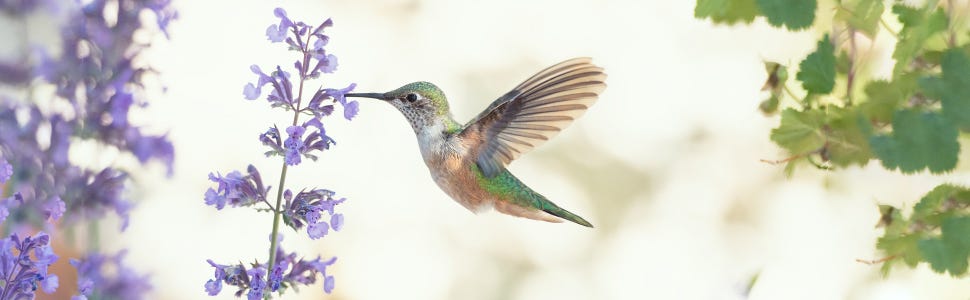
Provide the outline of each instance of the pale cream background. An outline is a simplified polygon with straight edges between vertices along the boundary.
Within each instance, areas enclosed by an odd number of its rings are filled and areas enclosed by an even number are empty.
[[[133,118],[160,132],[168,131],[178,151],[174,178],[164,179],[160,166],[136,177],[143,187],[132,195],[143,196],[128,231],[104,247],[130,249],[129,260],[139,269],[154,274],[154,299],[206,299],[202,285],[213,274],[205,259],[227,262],[266,259],[271,217],[244,209],[216,210],[203,204],[207,172],[260,167],[268,184],[277,185],[279,158],[265,159],[256,137],[273,123],[286,124],[289,115],[270,111],[265,101],[243,101],[242,85],[255,79],[248,66],[291,65],[297,57],[266,41],[264,29],[275,21],[271,9],[283,5],[294,19],[317,23],[330,16],[335,21],[328,50],[339,57],[338,73],[321,78],[325,86],[340,87],[356,81],[359,91],[386,91],[417,79],[435,82],[448,93],[456,119],[467,120],[504,92],[539,69],[573,56],[589,56],[606,69],[609,87],[589,113],[553,141],[516,161],[511,168],[522,180],[562,206],[589,219],[597,228],[535,222],[492,213],[475,216],[452,201],[433,184],[422,162],[412,132],[398,112],[386,104],[363,100],[359,117],[350,123],[336,116],[325,121],[329,133],[339,143],[320,160],[290,170],[287,187],[327,187],[350,199],[339,208],[346,216],[346,229],[316,242],[286,228],[284,246],[308,256],[337,255],[335,292],[327,299],[741,299],[749,277],[761,273],[751,299],[965,299],[970,291],[964,281],[934,274],[924,265],[912,271],[901,267],[884,280],[876,267],[854,262],[881,256],[874,249],[878,203],[910,206],[939,182],[970,183],[964,162],[960,172],[945,176],[905,176],[884,170],[875,162],[867,167],[825,173],[803,165],[792,179],[785,179],[781,167],[758,162],[785,156],[767,137],[779,120],[757,112],[764,77],[763,58],[795,64],[813,48],[819,32],[792,33],[771,28],[760,19],[750,26],[717,26],[693,18],[693,1],[426,1],[176,1],[182,18],[171,26],[172,42],[159,41],[150,58],[169,91]],[[870,54],[888,59],[893,41],[883,35]],[[319,283],[285,299],[319,299],[323,293]],[[228,286],[217,299],[233,299]],[[877,74],[888,67],[876,65]]]

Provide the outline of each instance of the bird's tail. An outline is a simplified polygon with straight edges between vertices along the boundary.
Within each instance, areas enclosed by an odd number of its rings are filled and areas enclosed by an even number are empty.
[[[542,211],[571,222],[584,226],[592,228],[594,226],[587,221],[581,217],[562,208],[551,202],[552,201],[545,200],[545,205],[542,205]]]

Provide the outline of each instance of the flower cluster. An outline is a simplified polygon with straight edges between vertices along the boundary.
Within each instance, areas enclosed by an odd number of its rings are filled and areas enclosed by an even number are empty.
[[[149,12],[156,20],[156,24],[163,33],[167,34],[167,24],[178,15],[168,5],[171,0],[129,0],[116,3],[122,9],[115,14],[106,15],[106,6],[115,1],[97,0],[84,4],[80,13],[73,15],[68,26],[63,27],[61,57],[50,58],[44,50],[37,53],[41,60],[36,72],[57,87],[56,94],[68,101],[75,117],[70,121],[81,138],[94,138],[101,142],[132,153],[143,163],[151,159],[163,161],[171,174],[174,157],[173,146],[164,135],[146,134],[141,127],[131,125],[128,116],[133,105],[144,106],[148,104],[143,97],[135,97],[145,88],[140,79],[156,71],[135,62],[148,44],[136,41],[134,33],[146,27],[143,23],[143,12]]]
[[[73,296],[71,300],[85,300],[90,296],[95,295],[107,299],[144,299],[146,292],[151,289],[147,276],[138,273],[125,265],[123,261],[126,251],[121,251],[116,254],[108,256],[96,253],[90,254],[79,260],[71,259],[69,263],[78,270],[78,295]]]
[[[58,259],[50,246],[50,237],[42,232],[32,237],[27,237],[21,240],[16,233],[7,238],[0,240],[0,275],[5,280],[4,285],[0,286],[0,299],[32,299],[38,286],[46,293],[53,293],[57,288],[59,283],[57,275],[48,274],[48,267]]]
[[[291,126],[286,129],[287,135],[286,140],[281,140],[281,136],[278,127],[274,126],[270,128],[264,133],[260,135],[259,140],[271,150],[265,152],[265,156],[271,156],[278,155],[283,156],[287,165],[297,165],[302,162],[301,157],[305,157],[315,161],[318,157],[312,152],[327,150],[335,142],[332,138],[328,136],[319,119],[314,118],[298,126]],[[304,135],[308,127],[316,130],[308,134]]]
[[[296,253],[285,253],[282,248],[278,248],[272,273],[266,274],[266,266],[262,264],[252,264],[248,270],[244,264],[224,265],[218,264],[210,260],[206,261],[215,269],[214,278],[207,281],[205,285],[206,292],[211,296],[218,295],[222,289],[224,284],[237,287],[236,296],[240,297],[245,293],[248,299],[253,300],[261,299],[265,292],[275,292],[290,286],[301,285],[311,285],[315,283],[319,275],[322,279],[324,292],[330,293],[336,284],[333,276],[327,274],[326,270],[328,266],[333,265],[336,261],[336,257],[324,260],[319,256],[314,260],[298,259]]]
[[[294,64],[295,76],[277,65],[268,74],[255,64],[249,68],[257,77],[256,82],[244,85],[243,96],[248,100],[255,100],[261,97],[265,86],[272,88],[265,97],[271,107],[293,112],[293,122],[282,131],[275,124],[259,136],[260,142],[267,147],[266,157],[282,157],[282,168],[275,206],[267,198],[271,187],[264,186],[259,171],[250,164],[246,173],[231,171],[225,175],[209,173],[209,179],[218,185],[207,190],[204,197],[206,204],[220,210],[227,205],[234,207],[259,205],[256,209],[273,213],[274,218],[270,249],[270,258],[264,263],[222,265],[208,259],[209,264],[215,268],[215,277],[204,284],[207,293],[213,296],[220,293],[224,284],[237,287],[236,297],[246,294],[249,299],[260,299],[289,287],[314,284],[318,275],[322,277],[325,292],[330,293],[334,287],[334,278],[326,273],[326,268],[336,262],[336,257],[326,260],[319,258],[312,260],[297,259],[297,253],[285,253],[280,246],[279,220],[296,231],[306,226],[306,232],[311,239],[323,238],[332,229],[338,232],[344,225],[344,216],[333,209],[346,199],[334,199],[334,192],[323,189],[304,189],[297,193],[284,187],[287,167],[300,165],[306,158],[315,161],[320,153],[336,143],[326,133],[322,119],[332,114],[337,103],[343,108],[343,117],[350,121],[358,112],[358,102],[347,101],[344,95],[354,89],[355,83],[343,88],[317,88],[314,93],[304,92],[308,80],[317,78],[322,74],[335,72],[337,65],[336,57],[324,50],[330,39],[323,31],[334,23],[329,19],[315,27],[302,22],[293,22],[282,8],[278,8],[273,12],[281,20],[267,28],[266,35],[272,43],[285,43],[289,49],[300,53],[301,57]],[[300,122],[301,115],[308,117],[306,121]],[[328,219],[323,219],[323,212],[327,213]],[[257,203],[266,203],[267,209]],[[312,95],[306,100],[303,95]]]
[[[261,177],[258,171],[253,165],[247,167],[248,175],[243,176],[239,171],[232,171],[225,176],[209,173],[209,180],[218,183],[217,189],[209,188],[205,195],[205,204],[214,206],[220,210],[228,203],[232,207],[250,206],[251,204],[262,202],[269,203],[266,199],[269,186],[264,187]]]
[[[291,191],[287,189],[284,193],[285,202],[283,215],[285,223],[295,229],[301,229],[305,222],[307,225],[307,232],[311,239],[318,239],[326,235],[331,227],[334,231],[339,231],[343,225],[343,214],[334,212],[335,206],[345,201],[345,198],[333,199],[334,192],[323,189],[315,189],[308,191],[302,191],[298,193],[294,199]],[[329,222],[321,220],[321,212],[328,212],[329,218]]]
[[[177,15],[168,0],[93,0],[89,1],[0,1],[0,17],[11,19],[9,24],[21,23],[23,34],[30,34],[38,22],[27,22],[36,13],[46,12],[46,17],[61,28],[59,51],[51,51],[44,45],[21,44],[21,60],[0,62],[0,148],[0,223],[12,233],[0,246],[5,281],[0,299],[33,298],[38,282],[45,292],[57,288],[57,276],[46,274],[46,266],[56,258],[48,244],[52,236],[41,234],[20,241],[17,237],[21,232],[43,230],[57,236],[57,226],[72,227],[80,222],[93,222],[112,212],[120,216],[122,231],[126,227],[133,202],[124,195],[128,179],[127,172],[115,166],[80,166],[70,150],[80,140],[115,148],[136,158],[143,164],[160,160],[172,172],[174,149],[164,134],[150,134],[144,127],[129,119],[129,112],[147,105],[146,86],[141,78],[156,72],[144,63],[141,52],[150,47],[143,35],[157,30],[167,36],[167,26]],[[115,294],[107,291],[97,293],[100,298],[137,299],[136,293]],[[9,263],[12,248],[21,252],[19,260]],[[53,90],[53,94],[30,92],[38,89]],[[30,262],[29,249],[33,249],[35,261]],[[119,262],[114,270],[126,270]],[[100,282],[92,281],[96,290]]]

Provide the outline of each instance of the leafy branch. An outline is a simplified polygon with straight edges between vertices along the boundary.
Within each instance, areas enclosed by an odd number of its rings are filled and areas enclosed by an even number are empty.
[[[970,32],[952,1],[929,0],[919,6],[879,0],[835,0],[832,24],[813,28],[825,34],[817,41],[814,50],[798,63],[792,88],[789,84],[789,66],[775,62],[765,62],[767,79],[763,89],[769,95],[758,107],[767,115],[780,114],[780,125],[770,131],[770,139],[789,154],[787,158],[767,162],[786,164],[786,172],[790,175],[798,164],[808,162],[818,168],[835,170],[855,166],[865,166],[872,160],[879,160],[884,168],[908,174],[926,171],[936,174],[954,171],[958,164],[961,141],[959,132],[970,133],[970,48],[966,38]],[[970,251],[970,190],[956,185],[943,184],[927,194],[913,209],[910,217],[905,217],[899,208],[881,206],[885,234],[876,246],[887,256],[872,263],[882,263],[885,272],[899,260],[911,267],[926,261],[936,272],[965,275]],[[814,25],[819,4],[814,0],[698,0],[694,13],[698,19],[708,19],[717,24],[749,24],[761,17],[772,26],[789,30],[804,30]],[[892,35],[895,41],[892,57],[895,62],[889,78],[878,78],[861,67],[873,60],[858,46],[863,38],[873,42],[881,32]],[[900,27],[895,31],[885,18],[897,18]],[[792,90],[799,86],[806,96],[798,97]]]

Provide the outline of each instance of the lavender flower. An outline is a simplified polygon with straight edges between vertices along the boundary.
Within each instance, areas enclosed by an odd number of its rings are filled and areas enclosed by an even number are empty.
[[[70,263],[78,270],[78,293],[75,297],[86,297],[96,295],[104,299],[145,299],[146,294],[151,288],[147,276],[138,273],[124,264],[125,250],[109,256],[99,254],[90,254],[79,260],[71,259]]]
[[[0,289],[0,299],[21,299],[25,298],[32,299],[39,283],[43,291],[50,293],[56,289],[58,282],[56,275],[48,274],[48,267],[58,259],[51,249],[50,244],[50,236],[41,232],[32,237],[27,237],[21,240],[17,234],[13,234],[8,238],[0,240],[0,275],[6,282]],[[30,256],[32,252],[34,259]],[[17,250],[16,255],[13,250]]]
[[[213,296],[217,295],[221,292],[223,284],[237,287],[235,294],[238,298],[245,293],[249,299],[259,299],[264,293],[281,291],[286,288],[301,285],[313,285],[319,277],[324,283],[323,289],[327,293],[331,293],[334,287],[334,278],[326,273],[326,268],[336,263],[336,257],[324,260],[319,255],[316,259],[308,260],[301,258],[294,252],[286,253],[282,248],[278,248],[273,271],[266,275],[265,264],[254,264],[248,269],[243,264],[227,265],[217,264],[211,260],[207,260],[210,266],[215,268],[214,278],[207,281],[204,287],[208,295]]]
[[[334,207],[344,202],[346,198],[334,199],[334,192],[323,189],[315,189],[308,191],[303,191],[297,194],[295,199],[291,200],[292,192],[288,191],[284,194],[285,204],[283,214],[285,223],[294,229],[298,230],[307,224],[307,232],[311,239],[318,239],[326,235],[330,229],[339,230],[343,224],[343,215],[334,212]],[[327,212],[330,217],[330,223],[321,220],[321,212]],[[336,224],[333,223],[334,216],[338,216]]]
[[[250,165],[247,169],[248,175],[243,175],[238,171],[232,171],[225,176],[209,173],[209,180],[218,183],[217,189],[209,188],[205,195],[205,204],[214,206],[220,210],[228,203],[232,207],[250,206],[255,203],[262,202],[266,202],[266,196],[270,187],[264,187],[259,172],[254,166]]]
[[[28,94],[33,98],[16,99],[0,94],[0,182],[5,199],[0,204],[0,221],[5,229],[16,231],[34,228],[54,230],[57,225],[69,227],[81,222],[99,219],[111,211],[122,218],[122,230],[128,225],[128,214],[134,203],[125,197],[126,172],[113,167],[92,170],[73,165],[69,156],[73,141],[80,139],[115,148],[135,156],[143,163],[160,160],[171,172],[175,151],[164,134],[156,135],[129,121],[129,113],[148,104],[144,97],[146,89],[140,78],[155,71],[142,62],[142,51],[149,48],[144,35],[152,32],[152,25],[142,22],[153,17],[158,30],[167,35],[166,27],[177,15],[168,0],[92,1],[15,1],[0,1],[0,9],[15,22],[27,23],[27,14],[42,6],[47,8],[51,17],[66,17],[59,41],[60,51],[52,51],[41,45],[20,45],[25,59],[15,62],[0,62],[2,92],[13,90],[16,98]],[[47,273],[47,266],[58,259],[50,246],[50,236],[40,233],[21,241],[16,233],[0,240],[1,299],[32,299],[38,286],[45,292],[52,293],[60,284],[58,276]],[[71,299],[83,299],[93,291],[100,297],[123,299],[139,299],[146,289],[131,280],[120,282],[121,288],[112,288],[108,281],[82,270],[79,284],[83,293]],[[120,265],[120,254],[110,271],[116,277],[129,277],[130,270]],[[38,88],[52,88],[56,92],[50,97],[21,92]],[[20,251],[15,257],[12,248]],[[47,136],[36,133],[49,131]],[[53,57],[47,53],[61,53]],[[85,264],[76,264],[81,270]]]
[[[298,126],[291,126],[287,128],[287,133],[288,137],[285,141],[281,141],[279,129],[275,126],[270,128],[265,133],[261,134],[259,138],[263,145],[267,146],[271,149],[265,152],[265,156],[272,156],[277,155],[284,156],[284,161],[289,165],[299,165],[302,161],[301,157],[305,157],[314,161],[318,158],[315,152],[326,150],[330,148],[335,142],[332,138],[326,135],[326,132],[319,119],[314,118]],[[304,137],[304,133],[309,130],[313,130]]]
[[[305,226],[310,239],[318,239],[328,234],[331,228],[336,232],[344,226],[344,215],[334,212],[334,207],[346,200],[333,198],[334,192],[323,189],[304,189],[295,195],[291,189],[284,188],[287,168],[303,163],[305,158],[315,161],[321,152],[330,148],[335,142],[326,132],[321,119],[333,113],[335,104],[339,103],[344,108],[344,117],[349,120],[357,114],[359,107],[356,101],[347,101],[344,95],[354,89],[355,83],[341,89],[317,88],[308,99],[304,98],[307,81],[336,70],[338,59],[323,48],[329,43],[329,37],[322,31],[334,23],[329,19],[315,27],[302,22],[294,22],[282,8],[273,11],[279,22],[266,28],[266,36],[272,43],[284,43],[292,50],[302,55],[293,65],[294,73],[290,73],[277,64],[269,74],[255,64],[249,68],[257,79],[243,87],[243,97],[248,100],[265,99],[272,108],[281,108],[294,114],[292,124],[284,127],[285,137],[279,126],[274,125],[258,136],[259,141],[269,149],[265,152],[266,157],[280,156],[282,165],[280,184],[275,206],[266,199],[271,187],[264,187],[256,169],[250,165],[247,176],[235,170],[225,175],[210,173],[209,178],[218,187],[208,189],[204,197],[205,203],[220,210],[227,205],[235,207],[263,202],[269,207],[256,209],[273,213],[274,219],[271,235],[270,258],[266,263],[253,262],[249,268],[241,264],[223,265],[207,260],[215,270],[215,278],[209,280],[203,285],[207,295],[214,296],[221,292],[224,284],[238,287],[235,296],[247,295],[248,299],[260,299],[290,287],[313,284],[318,274],[322,275],[324,291],[330,293],[334,287],[334,278],[326,273],[326,267],[333,264],[336,258],[323,261],[319,258],[311,261],[296,258],[296,253],[284,253],[280,245],[279,220],[297,231]],[[303,115],[310,117],[305,122],[298,122]],[[263,88],[268,86],[271,90],[264,96]],[[323,212],[327,212],[329,218],[323,218]]]
[[[51,58],[42,51],[38,53],[42,61],[38,71],[47,81],[57,86],[57,95],[69,101],[76,116],[71,122],[78,128],[81,137],[97,139],[102,142],[132,152],[144,163],[151,159],[156,159],[165,163],[171,173],[173,158],[173,147],[164,135],[146,135],[140,127],[132,126],[127,120],[128,113],[133,105],[144,106],[148,104],[143,98],[134,96],[144,87],[140,82],[142,76],[155,70],[133,63],[149,45],[135,40],[134,33],[144,29],[142,11],[154,15],[160,30],[167,35],[166,25],[178,15],[171,9],[167,0],[142,0],[125,2],[118,13],[105,15],[105,8],[110,1],[104,0],[95,0],[82,5],[80,13],[73,15],[62,33],[62,57]],[[85,91],[80,98],[77,92],[79,89]],[[87,47],[87,51],[81,51],[80,47]]]

